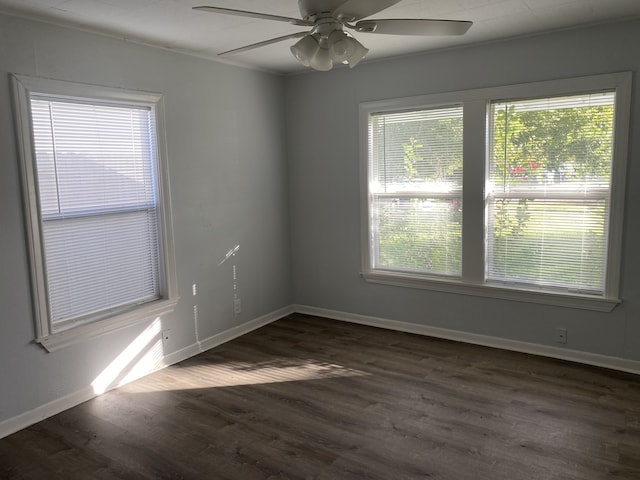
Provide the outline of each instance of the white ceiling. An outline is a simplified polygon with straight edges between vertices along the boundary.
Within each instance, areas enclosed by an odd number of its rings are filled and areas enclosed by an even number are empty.
[[[219,52],[299,31],[306,30],[287,23],[195,11],[190,8],[199,5],[207,5],[260,12],[291,17],[300,17],[296,0],[0,0],[0,11],[8,13],[86,29],[207,58],[215,58]],[[429,18],[471,20],[474,24],[465,36],[457,37],[418,37],[379,35],[362,33],[354,35],[370,49],[368,60],[509,37],[640,16],[640,0],[404,0],[370,18]],[[276,72],[289,73],[304,69],[292,56],[288,48],[296,39],[264,47],[227,58],[233,63]]]

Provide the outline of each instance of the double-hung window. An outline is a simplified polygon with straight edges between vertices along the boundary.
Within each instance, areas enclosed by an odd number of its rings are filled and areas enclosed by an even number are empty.
[[[611,184],[615,91],[516,101],[493,101],[490,108],[490,139],[487,203],[487,279],[507,284],[557,288],[603,296],[605,285]]]
[[[161,120],[162,98],[158,95],[87,86],[20,76],[13,79],[23,169],[37,332],[37,340],[50,350],[87,337],[165,313],[175,305],[175,285],[165,155],[162,147]]]
[[[449,276],[461,274],[462,194],[462,106],[456,105],[429,108],[404,112],[391,112],[371,115],[369,120],[371,156],[371,169],[370,186],[372,217],[372,240],[374,269],[412,272],[425,272]]]
[[[363,160],[363,275],[368,281],[601,310],[611,310],[618,301],[621,238],[630,92],[630,74],[623,73],[365,103],[361,105]]]

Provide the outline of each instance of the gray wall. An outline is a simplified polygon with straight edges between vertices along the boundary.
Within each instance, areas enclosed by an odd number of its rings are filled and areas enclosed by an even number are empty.
[[[622,305],[608,314],[370,284],[359,278],[360,263],[358,133],[358,104],[364,101],[627,70],[637,71],[640,64],[640,22],[615,24],[361,65],[357,69],[305,74],[283,78],[188,57],[108,38],[0,15],[0,277],[0,422],[84,389],[139,335],[146,325],[129,328],[49,354],[32,342],[34,335],[18,163],[11,110],[8,72],[164,93],[180,301],[176,310],[161,321],[173,333],[170,353],[293,303],[550,345],[556,325],[569,328],[568,348],[640,360],[640,203],[636,186],[640,184],[638,118],[640,102],[634,94],[625,223]],[[238,318],[233,317],[233,268],[235,264],[243,311]],[[239,252],[224,263],[226,253],[239,244]]]
[[[108,86],[164,93],[179,294],[181,298],[175,312],[162,318],[163,328],[172,330],[171,352],[291,304],[288,211],[284,123],[284,80],[280,77],[175,54],[122,41],[0,15],[0,422],[86,388],[145,328],[145,324],[106,335],[86,343],[49,353],[32,343],[34,335],[18,161],[11,108],[9,72]],[[237,289],[242,301],[242,312],[237,319],[233,314],[233,265],[237,272]],[[223,263],[226,253],[239,244],[238,254]],[[192,296],[192,285],[197,283],[197,297]],[[199,310],[195,319],[194,304]]]
[[[622,303],[611,314],[365,283],[360,277],[360,244],[358,106],[359,102],[629,70],[637,72],[640,66],[640,24],[636,21],[566,31],[360,65],[353,70],[341,69],[322,74],[306,74],[288,77],[286,86],[287,102],[286,115],[290,180],[292,252],[294,301],[298,304],[545,345],[554,345],[554,329],[561,326],[568,329],[567,348],[640,361],[640,195],[639,134],[640,102],[637,93],[633,96],[630,151],[627,182],[622,289]],[[638,92],[638,78],[634,76],[634,92]]]

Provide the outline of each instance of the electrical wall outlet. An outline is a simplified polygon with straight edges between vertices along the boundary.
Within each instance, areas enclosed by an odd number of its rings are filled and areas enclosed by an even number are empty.
[[[565,328],[556,328],[556,336],[555,341],[558,343],[566,344],[567,342],[567,329]]]

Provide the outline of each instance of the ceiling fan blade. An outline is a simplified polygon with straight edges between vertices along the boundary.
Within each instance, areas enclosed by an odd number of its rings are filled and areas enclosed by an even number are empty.
[[[359,32],[368,33],[390,34],[401,35],[436,36],[443,35],[461,35],[467,32],[474,22],[468,21],[446,20],[420,19],[382,19],[380,20],[366,20],[360,21],[355,24],[355,30]]]
[[[208,6],[197,6],[192,9],[213,13],[217,13],[238,16],[279,21],[281,21],[300,26],[313,26],[313,22],[308,21],[291,17],[287,17],[255,12]]]
[[[294,38],[299,38],[304,36],[308,34],[306,30],[305,32],[298,32],[264,41],[245,46],[231,50],[225,51],[217,54],[219,56],[223,56],[236,54],[240,53],[257,48],[280,42],[286,40]]]
[[[402,0],[346,0],[343,4],[336,8],[332,14],[336,17],[340,17],[349,22],[353,22],[372,15],[390,7],[400,2]]]

